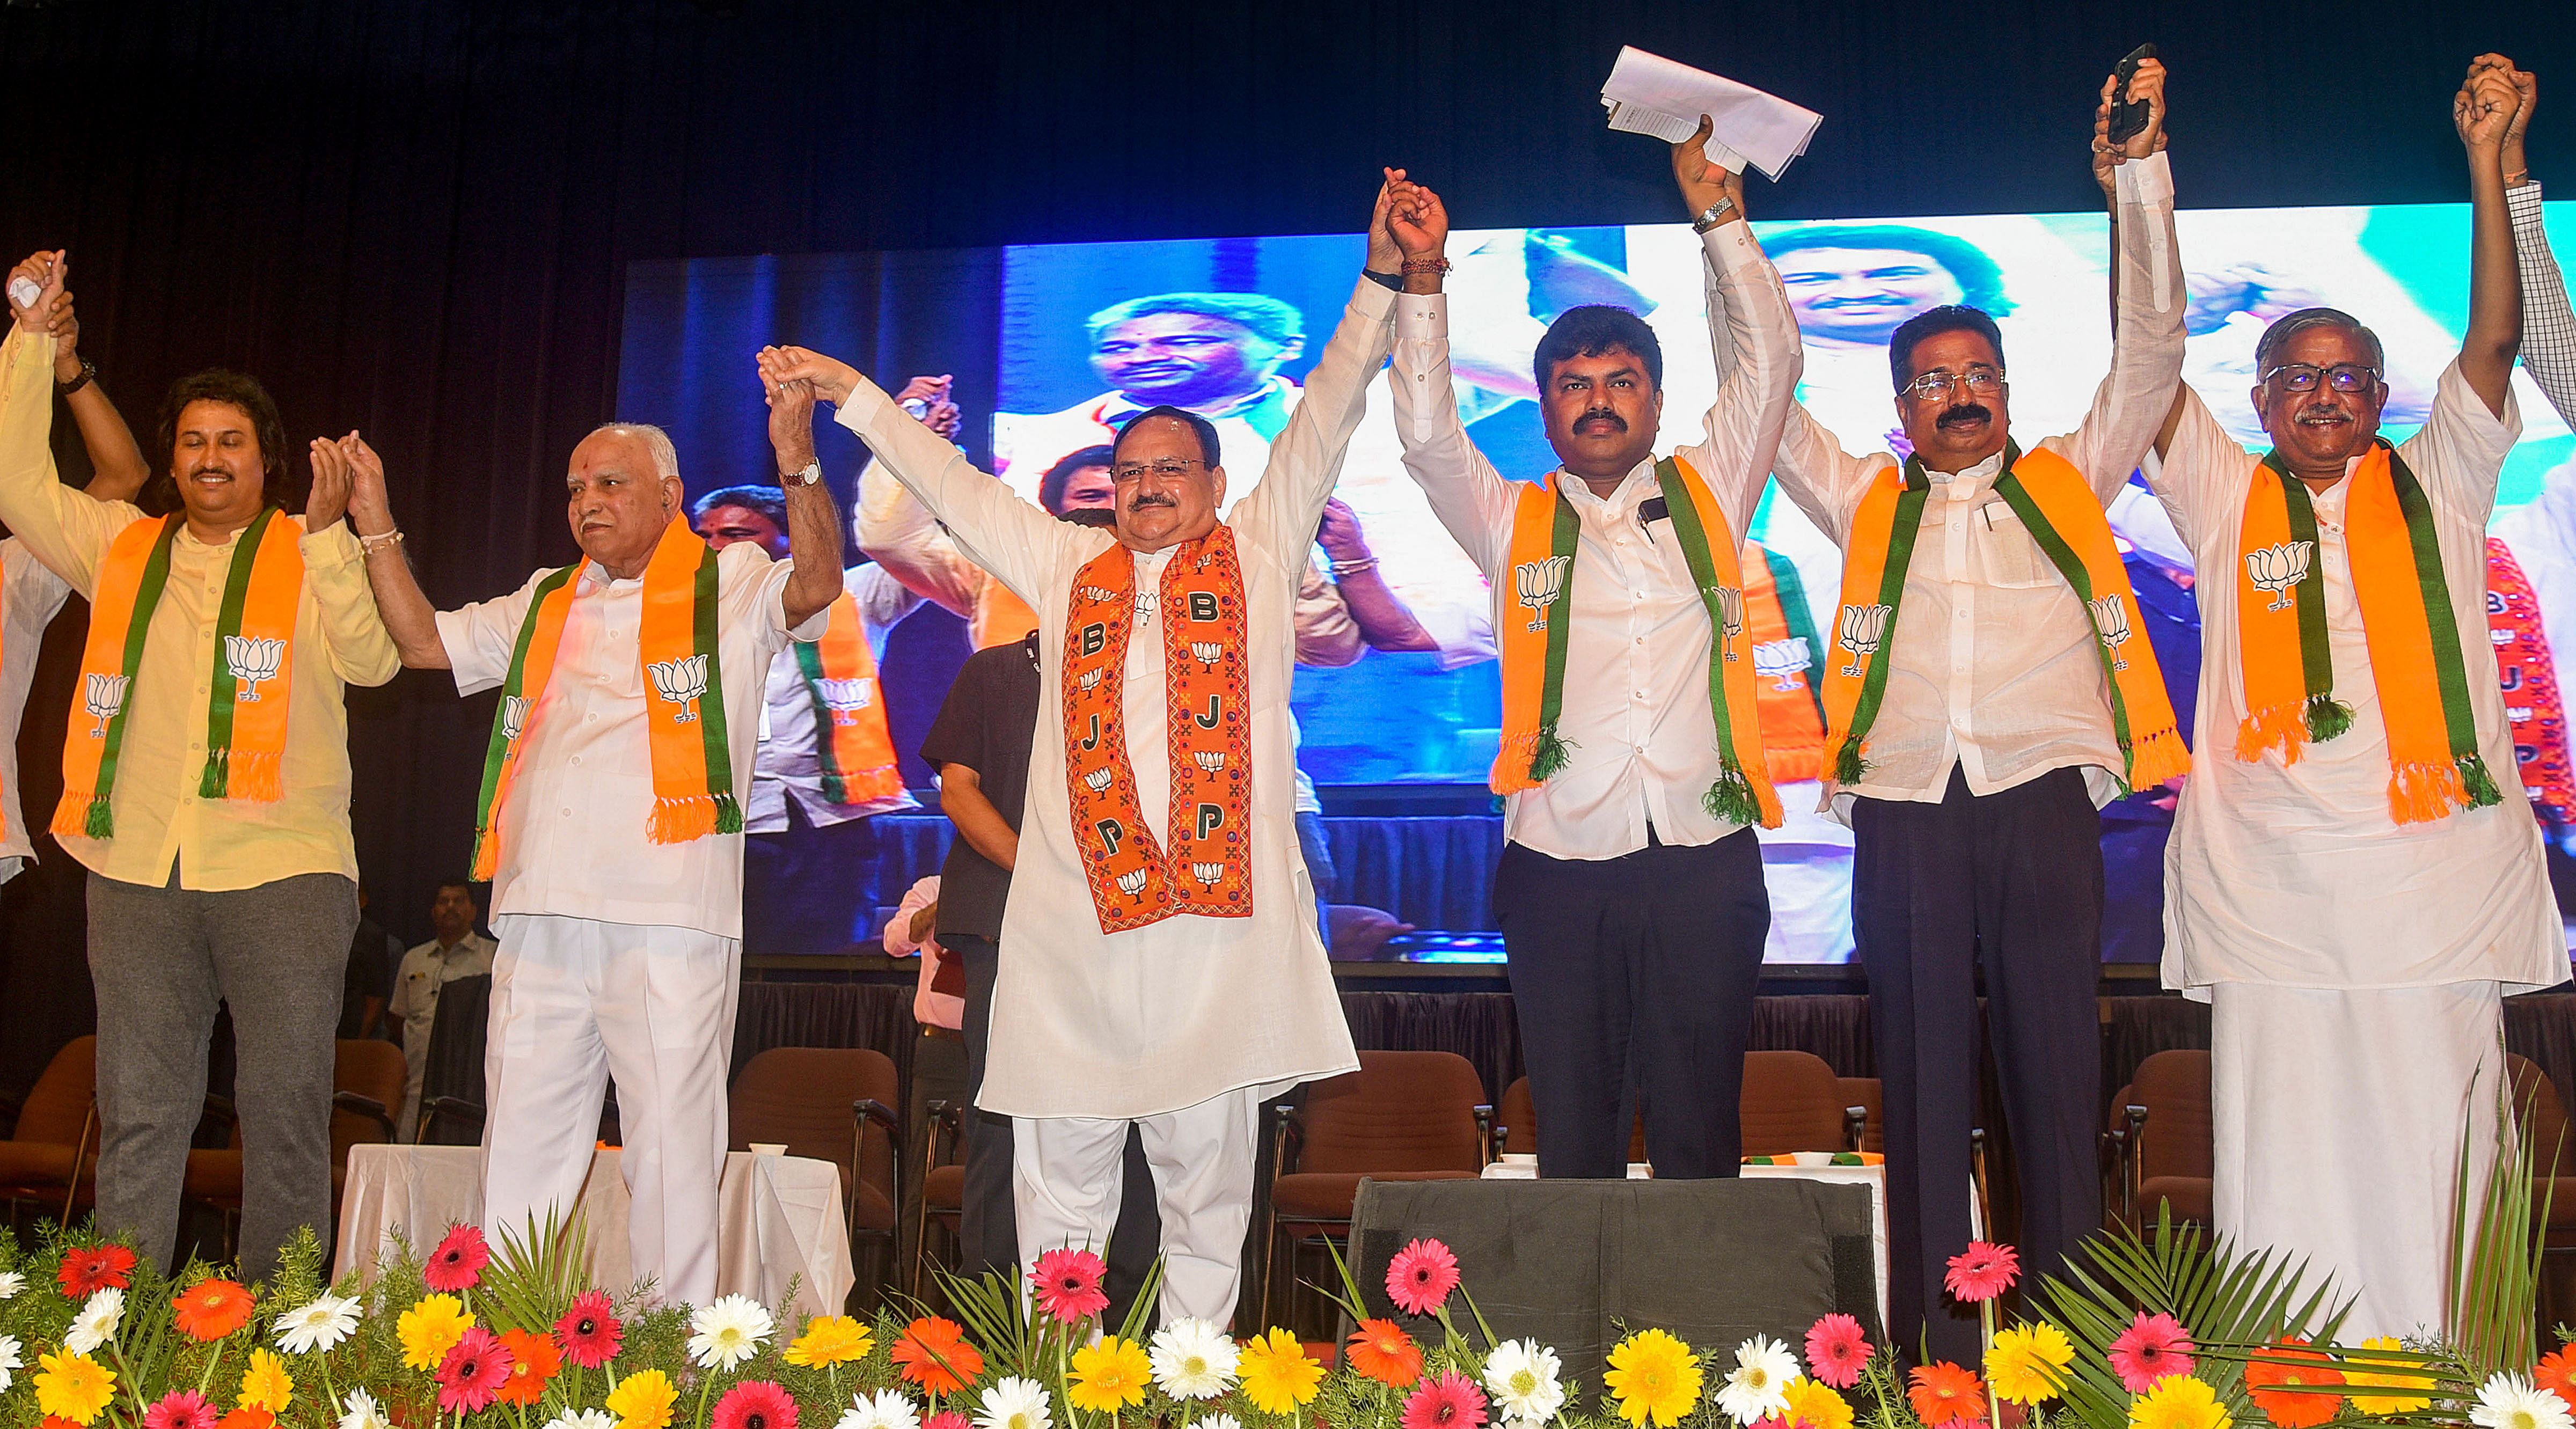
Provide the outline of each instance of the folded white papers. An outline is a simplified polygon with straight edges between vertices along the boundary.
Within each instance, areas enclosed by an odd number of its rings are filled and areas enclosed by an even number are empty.
[[[1776,181],[1792,160],[1804,153],[1821,120],[1820,114],[1746,85],[1630,47],[1624,46],[1600,95],[1612,130],[1647,134],[1670,143],[1680,143],[1696,132],[1700,115],[1710,115],[1714,130],[1704,149],[1709,159],[1738,174],[1749,164]]]

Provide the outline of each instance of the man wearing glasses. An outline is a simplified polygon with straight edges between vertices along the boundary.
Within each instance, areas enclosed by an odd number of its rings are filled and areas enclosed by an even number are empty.
[[[1390,208],[1420,202],[1400,171],[1388,170],[1369,231],[1368,268],[1253,488],[1220,519],[1228,483],[1214,426],[1178,407],[1148,408],[1120,428],[1110,464],[1116,492],[1114,533],[1067,525],[985,475],[848,365],[795,346],[761,354],[765,381],[810,380],[879,459],[949,529],[960,548],[1038,612],[1042,700],[1003,930],[979,1108],[1013,1118],[1014,1207],[1022,1262],[1064,1245],[1101,1247],[1118,1215],[1127,1127],[1138,1125],[1156,1185],[1164,1258],[1162,1316],[1230,1323],[1238,1295],[1261,1103],[1291,1085],[1358,1066],[1314,918],[1314,891],[1297,851],[1288,697],[1297,588],[1350,436],[1366,409],[1366,385],[1390,352],[1399,252],[1388,230]]]
[[[2443,1322],[2455,1187],[2477,1202],[2495,1153],[2504,1072],[2499,994],[2564,981],[2570,965],[2527,803],[2488,631],[2485,535],[2502,465],[2521,425],[2508,383],[2522,333],[2522,295],[2500,151],[2520,101],[2509,61],[2481,56],[2453,102],[2472,187],[2471,289],[2467,335],[2418,434],[2394,448],[2378,434],[2388,390],[2380,340],[2349,314],[2315,307],[2278,319],[2260,341],[2252,402],[2273,445],[2259,460],[2242,450],[2187,387],[2178,394],[2145,471],[2195,545],[2204,636],[2201,736],[2170,851],[2165,982],[2212,1002],[2215,1219],[2238,1243],[2276,1246],[2358,1296],[2344,1336],[2401,1335]]]
[[[2100,1222],[2097,981],[2103,880],[2097,808],[2119,792],[2181,772],[2180,739],[2103,511],[2148,448],[2180,378],[2185,304],[2163,140],[2163,68],[2148,60],[2129,91],[2151,107],[2146,126],[2115,149],[2098,117],[2093,161],[2115,217],[2116,328],[2112,368],[2079,429],[2026,450],[2009,439],[2006,365],[1995,323],[1973,307],[1937,307],[1904,323],[1890,343],[1895,409],[1913,454],[1852,457],[1801,408],[1792,408],[1775,469],[1785,492],[1844,548],[1845,572],[1826,668],[1828,809],[1855,832],[1853,912],[1858,957],[1867,967],[1889,1157],[1890,1337],[1911,1346],[1922,1324],[1932,1357],[1959,1360],[1976,1350],[1976,1322],[1942,1310],[1944,1262],[1970,1241],[1971,1132],[1978,1079],[1979,965],[2021,1189],[2023,1263],[2042,1273]]]

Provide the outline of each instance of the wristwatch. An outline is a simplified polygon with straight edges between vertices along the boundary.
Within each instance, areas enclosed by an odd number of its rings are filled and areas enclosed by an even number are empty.
[[[809,463],[799,471],[782,474],[779,479],[782,487],[795,486],[810,486],[820,483],[822,476],[822,468],[818,460]]]
[[[1704,234],[1716,227],[1736,206],[1731,198],[1721,195],[1717,201],[1693,219],[1692,226],[1695,232]]]
[[[94,380],[97,375],[97,369],[88,359],[82,358],[79,363],[79,376],[67,382],[56,381],[55,390],[59,396],[68,396]]]

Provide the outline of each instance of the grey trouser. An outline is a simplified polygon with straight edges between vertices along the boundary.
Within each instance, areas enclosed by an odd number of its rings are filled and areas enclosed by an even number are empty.
[[[219,1000],[231,1008],[237,1048],[236,1099],[244,1158],[238,1273],[246,1281],[267,1277],[294,1229],[309,1225],[328,1246],[331,1220],[330,1132],[337,1027],[347,960],[358,917],[354,882],[340,874],[312,872],[237,891],[211,892],[146,887],[91,875],[87,885],[89,958],[98,1009],[97,1083],[102,1126],[96,1221],[103,1233],[131,1232],[143,1256],[170,1269],[189,1147],[204,1106],[209,1038]]]

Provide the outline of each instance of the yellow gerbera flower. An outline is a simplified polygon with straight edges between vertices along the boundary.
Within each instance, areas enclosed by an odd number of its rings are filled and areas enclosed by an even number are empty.
[[[1256,1408],[1272,1415],[1286,1415],[1304,1407],[1316,1397],[1323,1372],[1322,1366],[1305,1355],[1301,1344],[1291,1332],[1276,1327],[1243,1343],[1238,1362],[1241,1389]]]
[[[1628,1336],[1610,1352],[1604,1383],[1618,1402],[1619,1415],[1630,1423],[1668,1429],[1696,1407],[1704,1379],[1696,1358],[1684,1343],[1661,1329],[1649,1329]]]
[[[810,1317],[805,1333],[786,1348],[782,1357],[790,1364],[808,1368],[832,1366],[865,1358],[873,1347],[872,1331],[851,1317],[842,1315]]]
[[[251,1351],[248,1368],[243,1376],[237,1407],[263,1409],[274,1415],[284,1415],[294,1384],[278,1355],[263,1347]]]
[[[1115,1336],[1104,1336],[1098,1343],[1073,1352],[1067,1398],[1074,1408],[1096,1412],[1113,1412],[1142,1402],[1151,1379],[1151,1362],[1142,1346]]]
[[[2073,1346],[2063,1332],[2046,1321],[1999,1330],[1984,1360],[1987,1381],[1999,1399],[2025,1405],[2036,1405],[2056,1397],[2061,1392],[2074,1359]]]
[[[667,1429],[678,1392],[666,1373],[659,1369],[649,1369],[625,1376],[603,1401],[607,1410],[618,1417],[618,1429]]]
[[[1854,1415],[1848,1401],[1831,1387],[1809,1378],[1802,1377],[1790,1382],[1784,1390],[1788,1403],[1782,1417],[1792,1429],[1803,1424],[1809,1429],[1853,1429]]]
[[[397,1322],[397,1331],[404,1350],[404,1362],[409,1369],[434,1371],[448,1353],[476,1323],[476,1317],[465,1309],[456,1295],[430,1294],[402,1313]]]
[[[2428,1379],[2404,1361],[2373,1358],[2357,1354],[2349,1356],[2344,1378],[2348,1386],[2411,1389],[2430,1388]],[[2377,1418],[2416,1413],[2429,1407],[2430,1398],[2365,1396],[2357,1393],[2351,1396],[2352,1406],[2364,1415]],[[2403,1351],[2404,1345],[2394,1337],[2380,1336],[2363,1341],[2362,1350]],[[2375,1367],[2364,1371],[2363,1366]]]
[[[2232,1419],[2206,1383],[2190,1375],[2177,1374],[2159,1380],[2149,1392],[2132,1400],[2127,1417],[2130,1429],[2230,1429]]]
[[[40,1356],[41,1371],[33,1377],[39,1412],[85,1426],[95,1420],[113,1398],[116,1381],[115,1372],[83,1356],[62,1352]]]

